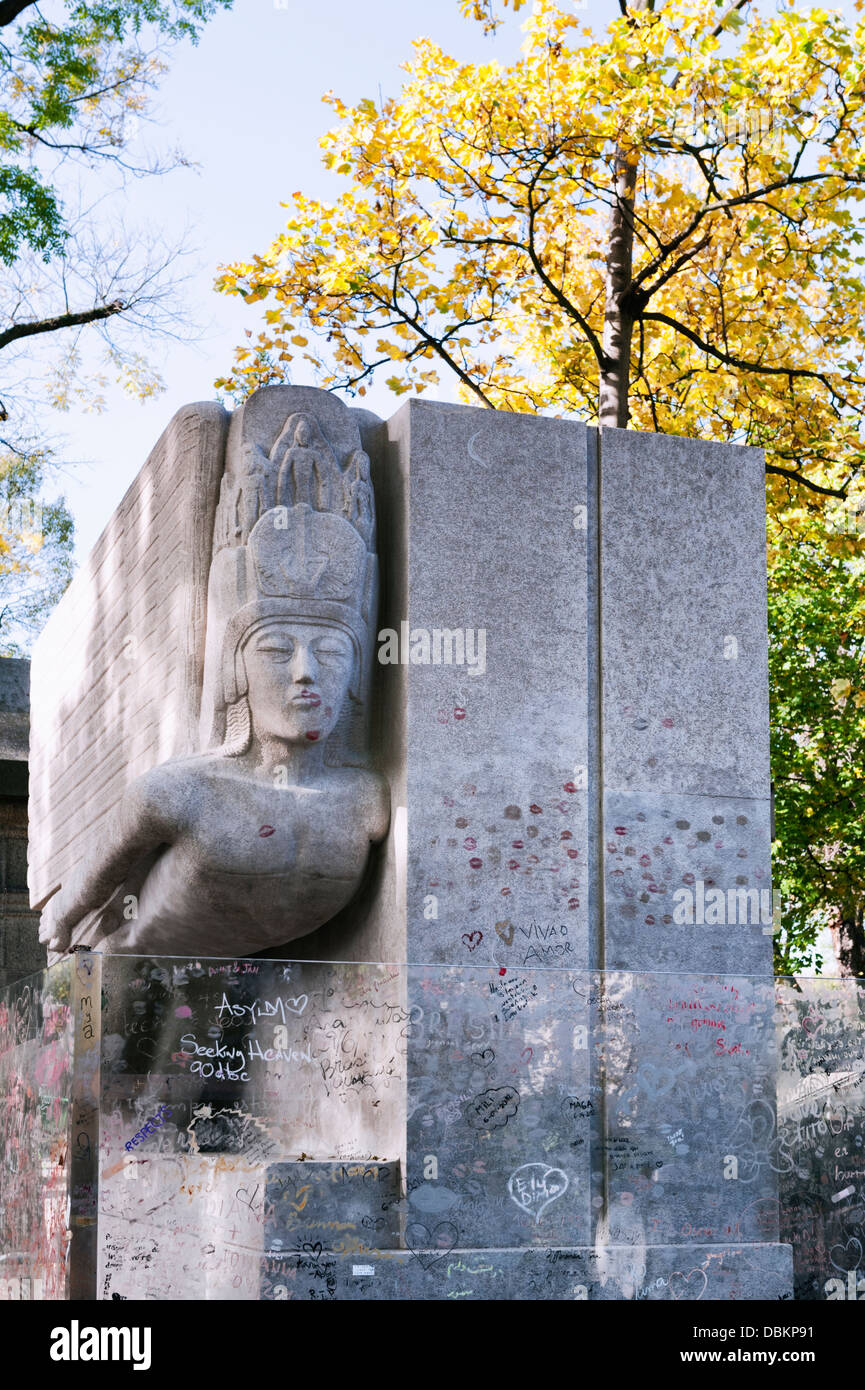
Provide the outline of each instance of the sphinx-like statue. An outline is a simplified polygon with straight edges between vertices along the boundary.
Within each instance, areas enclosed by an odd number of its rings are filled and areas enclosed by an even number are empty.
[[[299,411],[289,417],[268,455],[256,443],[245,445],[238,466],[222,478],[208,591],[201,753],[161,763],[126,787],[109,842],[64,881],[43,910],[40,937],[56,952],[79,940],[104,952],[195,953],[237,956],[275,948],[315,930],[351,902],[365,871],[371,844],[384,838],[389,824],[389,795],[384,779],[366,765],[366,711],[377,605],[374,497],[366,455],[358,448],[337,459],[315,418]]]

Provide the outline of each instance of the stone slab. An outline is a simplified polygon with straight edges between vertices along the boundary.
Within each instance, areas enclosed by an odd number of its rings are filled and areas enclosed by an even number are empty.
[[[485,634],[484,669],[475,646],[462,664],[411,662],[404,672],[406,698],[407,918],[409,960],[518,966],[527,950],[515,928],[566,924],[570,952],[552,955],[549,964],[588,963],[587,891],[588,797],[587,430],[577,422],[412,402],[387,425],[395,447],[411,456],[406,504],[409,534],[407,607],[403,617],[409,632],[459,631],[466,644]]]
[[[765,486],[762,450],[662,435],[604,428],[601,432],[601,657],[603,692],[603,763],[606,790],[766,798],[769,785],[769,730],[766,586]]]
[[[741,975],[772,974],[770,836],[770,806],[768,800],[609,791],[604,798],[604,957],[608,969],[725,972]],[[723,910],[715,912],[711,898],[706,909],[706,897],[714,890],[724,894]],[[758,897],[745,900],[736,894],[756,890]],[[681,920],[690,904],[692,923]],[[710,920],[719,914],[720,924]]]

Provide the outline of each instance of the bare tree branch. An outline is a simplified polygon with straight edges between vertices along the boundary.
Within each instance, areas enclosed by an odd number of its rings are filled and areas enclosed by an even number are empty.
[[[61,329],[83,325],[109,318],[124,311],[127,306],[123,302],[118,300],[105,305],[82,311],[68,313],[45,319],[26,322],[13,325],[0,333],[0,351],[12,342],[25,338],[54,332]]]

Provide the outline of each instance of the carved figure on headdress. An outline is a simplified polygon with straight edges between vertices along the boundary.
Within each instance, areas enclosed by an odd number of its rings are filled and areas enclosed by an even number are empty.
[[[362,448],[353,452],[349,459],[346,478],[347,486],[347,512],[349,519],[358,530],[369,546],[374,547],[375,541],[375,515],[369,457]]]
[[[277,505],[291,506],[306,503],[320,512],[338,508],[342,499],[342,478],[332,452],[307,415],[301,414],[290,418],[283,433],[289,443],[280,462],[276,494]],[[275,456],[279,460],[281,440],[277,442]]]

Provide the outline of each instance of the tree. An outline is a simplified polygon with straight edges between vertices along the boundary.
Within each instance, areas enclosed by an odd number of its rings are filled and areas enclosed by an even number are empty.
[[[437,386],[443,366],[457,379],[460,398],[493,408],[579,414],[585,420],[765,447],[769,509],[774,522],[822,549],[841,585],[846,542],[826,533],[820,518],[827,500],[862,495],[864,370],[861,200],[865,191],[864,29],[833,12],[783,10],[764,19],[749,0],[713,9],[702,0],[626,5],[598,39],[563,2],[535,0],[521,57],[510,65],[460,63],[428,40],[417,41],[400,99],[348,107],[329,93],[339,124],[323,139],[324,163],[348,184],[330,203],[294,193],[286,227],[261,253],[221,268],[216,287],[264,309],[262,326],[216,386],[240,399],[256,386],[285,379],[297,360],[325,387],[363,395],[372,374],[395,364],[387,383],[396,394]],[[821,888],[790,842],[781,855],[790,901],[780,962],[800,960],[817,913],[830,910],[833,878],[823,865]],[[782,612],[786,585],[792,614],[801,591],[796,573],[781,564],[775,634],[792,633]],[[832,681],[827,644],[798,679]],[[463,11],[494,27],[494,0],[462,0]],[[821,726],[841,754],[850,731],[827,717]],[[802,782],[780,809],[779,824],[791,828]],[[791,716],[799,708],[786,686],[780,699]],[[819,844],[841,827],[828,816]]]
[[[854,525],[839,531],[849,539],[842,551],[832,554],[816,535],[806,538],[774,528],[773,581],[769,594],[772,765],[774,772],[776,832],[773,877],[787,907],[776,953],[780,973],[793,973],[811,963],[820,926],[830,927],[840,963],[848,974],[865,976],[865,821],[861,788],[865,782],[865,596],[862,585],[865,566],[855,517],[847,516]]]
[[[147,397],[162,385],[145,352],[153,337],[173,331],[177,320],[176,282],[172,279],[180,248],[128,230],[110,217],[111,198],[129,179],[163,173],[185,162],[177,153],[164,160],[142,149],[141,124],[148,119],[150,96],[164,70],[169,44],[186,38],[195,42],[209,16],[232,0],[99,0],[91,4],[68,0],[56,7],[52,20],[31,0],[0,0],[0,70],[4,78],[0,110],[0,297],[0,499],[8,503],[0,527],[0,650],[17,651],[68,581],[73,524],[63,501],[43,506],[40,492],[56,461],[45,431],[44,404],[65,408],[75,394],[100,409],[109,369],[131,393]],[[41,518],[41,531],[17,524],[28,508]],[[102,362],[94,362],[86,334],[101,341]]]
[[[47,502],[41,500],[46,468],[51,462],[36,447],[21,455],[8,450],[0,454],[0,634],[3,656],[24,656],[28,639],[39,631],[50,608],[58,601],[71,577],[71,552],[73,522],[63,499]]]
[[[217,287],[253,302],[269,299],[264,328],[220,384],[230,392],[283,376],[298,347],[325,385],[363,393],[368,376],[393,361],[401,368],[388,382],[397,393],[439,383],[438,362],[456,375],[467,398],[496,408],[573,410],[606,423],[772,445],[771,475],[839,496],[860,468],[861,340],[848,332],[860,315],[863,289],[856,273],[861,230],[853,210],[865,191],[860,43],[839,20],[785,11],[765,22],[753,15],[734,53],[721,56],[719,32],[741,23],[740,5],[719,22],[706,18],[703,0],[671,0],[661,11],[631,11],[612,23],[607,38],[580,42],[577,17],[549,0],[539,0],[529,21],[525,54],[512,66],[459,64],[427,40],[418,41],[401,100],[349,108],[330,96],[342,124],[324,139],[325,164],[354,182],[333,204],[296,194],[288,227],[262,254],[223,269]],[[301,330],[309,327],[326,339],[317,350]]]

